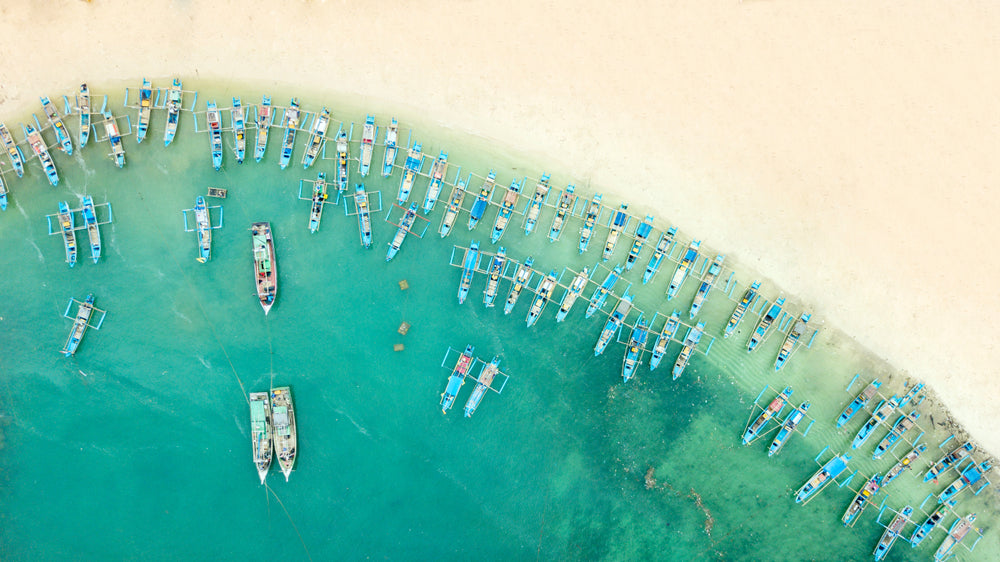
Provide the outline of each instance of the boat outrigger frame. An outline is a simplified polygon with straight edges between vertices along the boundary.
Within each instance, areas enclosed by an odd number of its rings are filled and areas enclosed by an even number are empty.
[[[81,341],[86,330],[91,328],[95,330],[99,330],[103,324],[107,311],[91,306],[92,312],[85,325],[84,332],[81,333],[79,338]],[[79,311],[79,307],[85,305],[84,301],[71,297],[63,314],[65,318],[76,321]],[[73,308],[74,302],[77,306],[77,312],[70,316],[70,310]],[[66,354],[66,345],[59,351]],[[95,324],[94,322],[97,314],[100,315]],[[73,334],[71,333],[70,339]]]

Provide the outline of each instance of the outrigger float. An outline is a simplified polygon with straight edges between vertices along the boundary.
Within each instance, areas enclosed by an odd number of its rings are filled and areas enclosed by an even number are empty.
[[[700,341],[705,329],[705,322],[699,322],[694,328],[690,328],[684,340],[682,349],[676,359],[672,372],[674,381],[681,376]]]
[[[94,307],[95,300],[93,295],[88,295],[83,302],[71,297],[63,316],[74,321],[68,339],[60,351],[67,357],[74,355],[78,349],[84,335],[89,327],[99,331],[106,316],[106,311]],[[70,311],[74,303],[78,305],[75,315],[70,316]],[[101,315],[96,323],[92,323],[95,313]]]
[[[213,101],[207,103],[206,119],[210,135],[210,143],[213,167],[217,171],[221,169],[223,158],[223,148],[221,126],[221,115],[215,102]]]
[[[702,280],[694,298],[689,313],[689,318],[694,319],[700,311],[711,290],[714,286],[722,269],[722,265],[725,259],[725,255],[717,255],[715,259],[709,268],[708,272]]]
[[[851,420],[858,411],[863,410],[877,393],[878,389],[882,383],[875,378],[845,409],[838,418],[836,425],[837,428],[843,427],[847,422]]]
[[[86,145],[89,139],[91,120],[91,116],[90,95],[88,85],[85,83],[80,86],[75,98],[76,104],[76,108],[80,117],[80,126],[79,130],[78,143],[81,149]]]
[[[807,412],[810,407],[811,403],[807,401],[800,404],[800,406],[790,411],[768,449],[768,457],[778,454],[786,443],[788,439],[795,431],[797,427],[805,417]]]
[[[269,396],[268,392],[249,393],[251,420],[251,439],[254,463],[263,486],[272,460],[272,419]]]
[[[367,115],[362,133],[361,148],[359,162],[359,172],[362,177],[366,177],[369,172],[374,149],[374,145],[378,130],[373,115]]]
[[[742,441],[743,445],[748,445],[764,434],[763,429],[772,418],[777,418],[787,403],[790,396],[794,391],[791,387],[787,386],[767,405],[753,422],[749,424],[742,437]]]
[[[443,216],[439,231],[442,238],[450,234],[460,211],[466,194],[465,187],[468,180],[457,179],[456,183],[453,187],[448,200],[448,206]]]
[[[503,277],[508,263],[506,257],[506,252],[504,247],[499,247],[497,252],[490,261],[490,265],[487,273],[488,275],[487,284],[484,290],[484,304],[487,308],[493,307],[498,291],[500,279]]]
[[[405,204],[408,200],[417,176],[421,171],[423,162],[422,147],[421,143],[416,143],[409,148],[404,164],[397,201],[401,205]]]
[[[905,525],[910,522],[909,517],[912,513],[913,509],[911,506],[907,505],[895,515],[891,522],[886,528],[873,553],[876,561],[882,560],[887,554],[902,531]]]
[[[398,149],[397,145],[398,139],[398,123],[396,118],[392,118],[390,125],[387,128],[385,139],[385,149],[382,168],[382,176],[387,178],[391,175]]]
[[[197,196],[194,208],[182,210],[185,232],[195,231],[197,234],[199,253],[196,260],[201,263],[206,263],[211,257],[212,230],[222,228],[223,224],[223,206],[207,206],[203,196]],[[211,209],[218,209],[218,224],[213,224],[211,218]],[[194,217],[194,227],[190,226],[188,222],[188,213],[192,213]]]
[[[542,208],[547,198],[550,189],[549,182],[550,176],[548,173],[544,173],[537,184],[531,200],[525,213],[524,227],[526,236],[531,234],[534,230]]]
[[[675,236],[677,231],[677,227],[672,227],[660,236],[653,254],[648,262],[647,267],[644,273],[642,283],[647,284],[655,275],[658,271],[664,257],[668,255]]]
[[[677,295],[683,283],[686,279],[698,260],[699,254],[700,240],[693,240],[690,244],[676,269],[666,293],[668,301]]]
[[[852,457],[845,455],[836,455],[825,464],[795,493],[795,502],[805,504],[815,496],[838,477],[846,471],[848,463]]]
[[[574,304],[588,284],[589,280],[589,268],[585,267],[573,278],[565,292],[560,303],[560,307],[555,319],[556,322],[563,322]]]
[[[548,275],[540,280],[535,290],[536,297],[533,300],[526,318],[527,327],[531,327],[538,319],[551,297],[553,291],[558,282],[555,270],[553,268]]]
[[[140,144],[145,138],[151,119],[151,113],[153,101],[152,98],[152,86],[149,80],[144,78],[142,85],[139,90],[139,102],[137,123],[136,130],[136,142]]]
[[[53,186],[57,186],[59,181],[58,174],[45,142],[38,130],[29,125],[22,125],[26,139],[35,154],[38,158],[48,179],[49,183]]]
[[[496,244],[502,237],[509,223],[511,217],[514,211],[523,182],[519,182],[515,179],[511,183],[503,197],[495,220],[491,238],[491,243]]]
[[[287,482],[293,469],[297,451],[297,430],[292,399],[289,386],[270,389],[270,393],[272,412],[274,452],[278,458],[279,465]]]
[[[463,260],[462,273],[458,293],[458,300],[459,304],[463,304],[467,297],[475,271],[478,269],[480,261],[479,245],[478,241],[472,241],[469,248],[465,249],[465,254]]]
[[[991,483],[985,479],[985,475],[993,468],[992,462],[988,459],[977,465],[973,459],[970,459],[964,469],[960,469],[960,476],[945,489],[938,497],[938,503],[944,503],[954,499],[957,494],[966,489],[974,489],[973,495],[977,495]],[[976,485],[983,481],[977,489]]]
[[[404,208],[397,205],[393,206],[405,211],[402,217],[398,224],[389,222],[389,215],[393,209],[390,208],[385,220],[398,227],[397,231],[393,239],[389,244],[389,248],[386,257],[387,262],[393,259],[399,250],[408,233],[412,233],[420,239],[426,231],[426,224],[423,231],[418,235],[414,230],[414,226],[417,219],[427,221],[423,217],[417,216],[418,206],[416,202],[412,202],[409,208]]]
[[[62,120],[58,110],[48,97],[40,97],[44,112],[57,138],[57,141],[61,149],[69,156],[73,154],[73,146],[69,132]]]
[[[256,127],[255,150],[254,156],[256,162],[260,162],[265,154],[269,132],[274,116],[271,100],[270,96],[264,95],[261,103],[255,106],[255,121]]]
[[[632,269],[638,258],[647,239],[652,231],[654,219],[652,215],[646,215],[645,219],[642,221],[636,229],[632,246],[629,251],[625,264],[625,268],[627,271]]]
[[[475,228],[489,206],[495,186],[495,171],[491,170],[480,188],[480,192],[470,211],[470,217],[468,227],[470,231]]]
[[[768,330],[781,313],[781,308],[785,301],[783,296],[773,303],[763,317],[759,321],[753,332],[752,332],[747,344],[747,351],[752,352],[761,343],[765,340],[768,333]]]
[[[330,111],[325,106],[319,115],[313,115],[313,120],[309,139],[306,145],[306,149],[303,155],[302,162],[303,168],[307,169],[312,166],[316,158],[325,146],[326,139],[325,135],[329,126],[330,118]]]
[[[296,99],[292,97],[289,107],[284,108],[280,126],[285,129],[282,144],[282,148],[279,163],[281,169],[285,169],[289,164],[294,148],[294,142],[296,131],[299,125],[300,113],[300,106]]]
[[[757,297],[760,286],[760,282],[755,280],[752,285],[748,288],[734,310],[730,318],[724,331],[724,338],[727,338],[733,334],[743,318],[748,308],[752,306]]]
[[[266,222],[259,222],[251,224],[252,243],[254,266],[254,274],[257,295],[266,317],[274,303],[277,290],[277,280],[275,254],[270,223]]]
[[[614,215],[609,225],[609,230],[602,256],[603,261],[609,260],[614,251],[621,234],[627,227],[632,217],[627,214],[628,203],[621,203],[619,209]]]
[[[602,194],[594,194],[587,211],[584,220],[584,224],[580,232],[579,251],[582,255],[587,249],[590,241],[592,237],[594,228],[602,213],[603,209],[601,202],[602,200]]]
[[[534,274],[532,267],[533,263],[533,257],[528,257],[524,263],[520,264],[515,272],[509,292],[505,303],[504,312],[505,315],[509,314],[513,309],[523,288],[527,286]]]
[[[632,330],[623,360],[622,374],[623,378],[623,382],[627,382],[634,376],[636,368],[641,362],[642,355],[645,350],[645,345],[648,338],[649,331],[641,313]]]
[[[372,242],[371,212],[380,212],[382,209],[381,192],[373,192],[378,195],[377,202],[377,208],[372,208],[371,195],[367,192],[364,184],[356,184],[353,198],[355,207],[355,211],[352,213],[348,210],[345,202],[345,212],[349,216],[352,214],[356,215],[358,219],[360,240],[363,247],[369,248]]]
[[[423,211],[425,215],[430,213],[433,209],[439,197],[447,170],[448,166],[448,153],[442,150],[437,158],[433,163],[429,173],[430,179],[423,204]]]
[[[605,349],[610,340],[617,334],[626,318],[631,310],[633,297],[626,291],[621,298],[605,325],[595,345],[594,352],[595,356],[599,356]]]
[[[20,148],[14,140],[6,125],[0,122],[0,142],[2,142],[13,167],[18,177],[23,177],[25,158]]]
[[[560,197],[556,212],[550,227],[549,238],[550,242],[556,242],[560,237],[567,215],[573,215],[575,211],[576,203],[578,199],[574,194],[575,186],[570,183],[563,192]]]
[[[609,270],[609,272],[600,286],[596,288],[590,300],[585,316],[587,318],[591,317],[596,311],[602,308],[608,296],[611,292],[614,286],[620,277],[622,272],[622,266],[618,265],[613,270]]]
[[[798,344],[801,337],[805,332],[807,324],[811,318],[811,314],[803,313],[788,333],[779,351],[774,364],[775,371],[779,371],[787,362],[790,357],[798,348]]]
[[[245,158],[246,146],[246,119],[245,112],[239,97],[232,97],[233,106],[231,112],[231,120],[234,137],[234,154],[238,164],[242,164]]]
[[[680,313],[675,309],[665,323],[654,344],[650,361],[650,371],[655,370],[663,358],[670,343],[674,338],[680,326]]]

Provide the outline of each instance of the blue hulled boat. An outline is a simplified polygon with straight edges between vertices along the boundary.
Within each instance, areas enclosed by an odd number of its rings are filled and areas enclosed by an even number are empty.
[[[897,442],[904,433],[915,425],[921,413],[914,411],[910,413],[902,416],[895,422],[887,435],[881,440],[873,454],[873,460],[878,460]]]
[[[442,412],[446,413],[453,405],[461,386],[465,383],[465,378],[474,361],[472,354],[474,350],[473,345],[468,345],[466,349],[459,358],[450,376],[445,390],[441,397],[441,404]]]
[[[778,317],[780,315],[782,306],[785,302],[785,298],[781,297],[770,306],[765,314],[760,320],[749,338],[747,345],[747,351],[752,352],[763,340],[769,328]]]
[[[468,294],[474,274],[479,263],[479,243],[476,241],[472,241],[464,256],[462,274],[458,294],[458,301],[461,305],[465,300]]]
[[[282,148],[279,163],[281,169],[285,169],[289,164],[294,148],[294,141],[297,129],[299,125],[300,111],[300,106],[296,99],[292,97],[289,107],[284,110],[282,120],[282,126],[285,130],[282,143]]]
[[[94,304],[95,300],[93,295],[88,295],[84,301],[79,304],[78,310],[69,336],[61,351],[67,357],[71,356],[75,354],[89,325],[89,322],[94,310]]]
[[[895,394],[888,400],[881,400],[874,412],[867,422],[857,433],[852,443],[852,448],[856,449],[863,445],[871,435],[875,428],[885,422],[889,415],[896,410],[899,405],[899,398]]]
[[[359,161],[359,172],[362,177],[366,177],[370,170],[370,166],[373,155],[375,141],[378,129],[375,124],[373,115],[367,115],[363,130],[361,144],[361,149]]]
[[[657,368],[669,345],[675,336],[680,324],[680,313],[675,309],[666,322],[662,331],[658,336],[654,344],[650,362],[650,370]]]
[[[576,198],[574,194],[575,186],[570,183],[562,194],[557,209],[550,228],[549,238],[550,242],[554,242],[560,237],[566,218],[572,211],[575,206]]]
[[[383,177],[390,177],[398,150],[397,141],[398,143],[398,123],[396,118],[392,118],[391,122],[386,131],[385,144],[385,149],[382,168],[382,173]]]
[[[886,528],[873,554],[876,561],[882,560],[887,554],[902,531],[904,527],[909,522],[909,518],[913,510],[911,506],[907,505],[900,511],[897,514]]]
[[[515,208],[522,185],[515,179],[508,188],[501,202],[497,217],[496,217],[491,238],[491,242],[495,244],[501,239],[508,225]]]
[[[491,384],[499,370],[498,366],[500,361],[499,357],[495,356],[490,363],[485,366],[481,371],[475,388],[466,403],[464,409],[464,413],[465,417],[471,417],[478,407],[487,390],[491,388]]]
[[[717,255],[699,287],[693,300],[688,316],[692,319],[699,313],[710,291],[714,286],[722,269],[722,265],[725,259],[725,255]]]
[[[417,207],[417,203],[414,201],[406,211],[401,221],[393,240],[389,244],[389,248],[387,252],[386,261],[390,261],[398,252],[402,244],[413,225],[416,219]]]
[[[836,426],[838,428],[842,427],[859,411],[864,409],[870,401],[876,395],[878,388],[882,385],[876,378],[848,405],[838,418]]]
[[[632,307],[633,296],[626,292],[622,297],[603,328],[594,350],[595,356],[599,356],[605,349],[607,345],[620,328],[625,319]]]
[[[169,146],[175,136],[181,110],[183,97],[182,82],[178,79],[174,79],[171,87],[168,91],[165,105],[167,112],[167,119],[164,134],[164,147]],[[269,98],[266,98],[269,106]]]
[[[429,173],[430,180],[423,204],[423,210],[424,214],[429,214],[433,209],[439,197],[447,170],[448,166],[448,153],[442,150],[437,158],[434,162]]]
[[[231,118],[234,136],[234,154],[239,165],[245,160],[246,146],[246,126],[245,111],[239,97],[232,97],[233,106],[231,112]]]
[[[495,185],[495,171],[491,170],[480,189],[480,192],[470,211],[470,217],[468,225],[470,231],[474,229],[484,214],[489,205]]]
[[[341,128],[337,137],[337,181],[339,193],[343,194],[347,191],[349,179],[349,169],[348,165],[349,157],[349,140],[346,132]]]
[[[580,232],[579,252],[583,253],[587,250],[596,222],[600,215],[601,209],[602,194],[597,193],[592,199],[584,219],[584,224]]]
[[[645,220],[637,227],[633,242],[626,260],[625,265],[625,270],[631,270],[638,258],[647,239],[652,230],[652,223],[654,219],[652,215],[646,215]]]
[[[368,194],[365,188],[364,184],[356,184],[355,195],[355,202],[357,209],[357,215],[359,223],[359,234],[362,245],[366,248],[370,247],[372,240],[372,230]]]
[[[24,169],[24,157],[22,151],[14,140],[10,132],[4,124],[0,122],[0,139],[15,171],[18,177],[23,177]]]
[[[550,189],[549,184],[550,175],[545,172],[536,186],[536,189],[526,211],[525,219],[525,235],[532,234],[541,211],[542,206],[546,199]]]
[[[303,169],[309,168],[314,163],[316,158],[325,145],[326,135],[329,126],[330,118],[330,113],[328,109],[324,107],[319,115],[314,118],[311,131],[302,160]]]
[[[800,406],[789,412],[780,429],[769,447],[768,454],[769,457],[778,454],[783,447],[794,432],[798,425],[804,418],[810,406],[810,402],[807,401],[800,404]]]
[[[511,287],[506,300],[504,311],[505,315],[510,313],[516,304],[520,293],[529,282],[532,277],[534,272],[532,268],[533,262],[533,257],[528,257],[524,263],[519,266],[514,275]]]
[[[728,322],[723,334],[726,339],[733,334],[744,316],[746,311],[757,296],[760,285],[760,282],[755,280],[753,284],[748,288],[734,310]]]
[[[971,488],[983,480],[985,474],[991,470],[993,465],[991,461],[988,459],[977,465],[971,460],[958,478],[945,489],[938,497],[938,503],[942,503],[950,501],[960,492],[967,488]]]
[[[57,170],[49,153],[45,142],[41,135],[36,129],[29,125],[23,125],[26,138],[29,144],[41,163],[49,182],[53,186],[57,186],[59,181]]]
[[[317,232],[320,225],[325,204],[325,202],[328,198],[328,186],[325,172],[319,172],[317,179],[314,181],[313,186],[312,200],[309,223],[309,229],[311,233]]]
[[[461,210],[466,193],[465,189],[466,181],[459,179],[454,186],[449,196],[447,208],[443,216],[439,231],[442,238],[450,234],[453,227]]]
[[[89,194],[82,197],[82,213],[90,244],[91,249],[92,259],[95,264],[98,262],[102,252],[102,246],[95,206],[92,198]]]
[[[677,231],[677,227],[672,227],[666,232],[661,234],[658,242],[653,254],[648,262],[646,270],[643,275],[642,283],[645,284],[649,282],[658,271],[663,259],[668,253]]]
[[[73,146],[69,132],[62,120],[56,107],[48,98],[44,96],[40,98],[45,113],[56,135],[58,143],[63,151],[68,155],[72,155],[73,151]]]
[[[419,142],[410,148],[404,162],[403,173],[401,180],[399,192],[397,199],[398,203],[402,206],[408,200],[416,178],[422,167],[422,145]]]
[[[842,517],[842,521],[845,526],[852,526],[858,517],[880,488],[881,475],[877,473],[866,482],[858,492],[850,504]]]
[[[772,418],[777,418],[787,403],[790,396],[794,391],[791,387],[787,386],[782,392],[778,394],[758,416],[746,429],[742,438],[742,442],[745,446],[749,444],[763,433],[763,429]]]
[[[851,457],[846,455],[836,455],[819,469],[796,493],[795,498],[796,503],[803,503],[819,492],[846,470]]]
[[[929,468],[924,478],[924,483],[933,480],[936,484],[938,476],[959,463],[963,459],[972,453],[975,447],[971,442],[967,441],[940,459]]]
[[[261,103],[256,106],[256,121],[255,150],[254,157],[256,162],[260,162],[265,155],[271,123],[273,116],[273,110],[270,96],[264,95]]]
[[[602,307],[615,284],[620,277],[622,272],[622,266],[618,265],[614,269],[610,271],[600,286],[596,288],[590,300],[588,308],[586,312],[585,317],[589,318],[598,310]]]
[[[123,142],[117,122],[116,118],[108,111],[103,112],[105,132],[112,149],[111,155],[113,160],[118,168],[122,168],[125,164],[125,156]]]
[[[623,381],[627,382],[634,376],[636,368],[641,361],[641,356],[648,338],[648,329],[644,319],[640,317],[633,328],[626,350],[623,360],[623,366],[622,371]]]
[[[207,262],[211,256],[211,249],[212,231],[209,212],[204,197],[198,196],[194,207],[194,211],[199,249],[199,257],[195,259],[201,263]]]
[[[896,463],[886,474],[880,483],[880,487],[885,487],[904,472],[906,470],[912,467],[912,463],[925,451],[927,446],[924,442],[916,446]]]
[[[151,113],[153,101],[152,98],[152,86],[149,80],[144,78],[143,83],[139,91],[139,110],[137,122],[136,139],[137,143],[141,143],[146,136],[151,119]]]
[[[579,297],[589,281],[589,269],[585,266],[574,278],[569,285],[560,304],[560,308],[556,315],[555,322],[561,322],[565,319],[575,302]]]
[[[85,82],[80,87],[76,96],[76,104],[80,119],[80,126],[78,138],[78,143],[81,149],[88,143],[91,124],[91,112],[89,88]]]
[[[532,302],[526,319],[527,327],[531,327],[537,320],[548,302],[557,283],[556,270],[551,270],[549,274],[539,281],[535,291],[536,295]]]
[[[811,318],[811,314],[803,313],[793,326],[787,335],[780,349],[775,361],[775,371],[779,371],[785,364],[791,355],[806,329],[807,324]]]
[[[216,103],[213,101],[207,103],[206,119],[209,129],[212,159],[213,165],[216,171],[221,169],[223,157],[223,147],[221,127],[221,115],[217,107]]]
[[[75,231],[75,225],[73,213],[66,202],[59,202],[58,205],[59,210],[58,217],[63,237],[66,254],[66,261],[71,267],[75,266],[77,259],[77,247]]]
[[[698,260],[699,254],[700,241],[694,239],[689,246],[681,260],[672,278],[666,294],[668,301],[677,295],[683,283]]]
[[[504,247],[499,247],[490,264],[487,283],[484,293],[484,303],[486,307],[493,307],[496,296],[498,291],[499,283],[506,265],[506,253]]]
[[[688,333],[684,340],[682,349],[679,354],[676,360],[672,372],[674,381],[681,376],[702,337],[705,327],[705,322],[700,322],[693,328],[689,329]]]
[[[626,211],[628,207],[628,203],[621,203],[619,208],[616,212],[611,223],[604,250],[602,254],[602,259],[606,261],[610,258],[614,251],[621,234],[628,224],[629,216]]]
[[[909,540],[912,547],[916,548],[945,517],[951,510],[955,503],[951,502],[940,506],[916,529]]]

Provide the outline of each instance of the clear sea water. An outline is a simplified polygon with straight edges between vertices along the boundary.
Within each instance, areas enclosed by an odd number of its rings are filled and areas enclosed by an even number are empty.
[[[481,306],[485,275],[476,275],[468,302],[457,304],[458,268],[448,265],[453,248],[478,239],[487,252],[495,206],[471,234],[464,211],[451,237],[436,234],[445,203],[436,206],[424,238],[408,237],[396,259],[386,264],[383,253],[396,228],[384,221],[399,186],[399,170],[384,181],[376,171],[364,180],[369,190],[381,190],[383,211],[375,214],[373,248],[360,247],[356,219],[328,205],[319,233],[308,233],[309,202],[297,199],[299,180],[334,174],[334,161],[322,160],[306,172],[299,164],[306,136],[300,132],[289,169],[277,166],[282,130],[273,128],[265,161],[248,160],[240,166],[228,151],[222,172],[212,170],[207,135],[193,132],[191,113],[183,113],[177,139],[166,149],[161,143],[165,111],[156,111],[147,141],[126,140],[127,167],[119,171],[106,156],[108,144],[93,142],[70,157],[54,152],[62,182],[50,188],[33,156],[24,180],[7,173],[11,204],[0,216],[0,259],[8,295],[0,309],[0,444],[0,558],[7,560],[333,560],[378,559],[597,560],[862,560],[869,557],[883,531],[871,506],[851,530],[839,518],[866,475],[887,470],[896,459],[870,460],[879,432],[850,463],[860,473],[844,488],[830,487],[806,506],[796,505],[791,494],[817,470],[816,454],[847,450],[861,415],[843,433],[833,428],[837,414],[871,377],[880,376],[886,396],[903,389],[903,377],[813,315],[821,334],[777,375],[771,366],[783,337],[774,336],[752,355],[743,346],[757,316],[747,315],[738,336],[724,341],[720,333],[735,303],[714,291],[699,317],[716,339],[708,355],[697,354],[680,380],[670,381],[669,369],[681,345],[673,343],[657,372],[643,363],[636,378],[624,385],[620,375],[624,345],[615,342],[598,358],[592,350],[604,320],[583,317],[591,286],[563,324],[554,323],[555,303],[532,329],[524,325],[531,294],[523,293],[513,314]],[[366,111],[375,113],[382,128],[395,113],[403,143],[410,128],[427,155],[450,152],[449,178],[497,170],[498,189],[526,175],[528,196],[542,171],[552,172],[553,194],[572,181],[583,196],[601,189],[510,148],[427,123],[412,109],[316,92],[300,94],[304,110],[330,106],[336,120],[354,121],[354,154]],[[295,470],[287,484],[275,467],[263,488],[251,464],[246,393],[290,384],[296,404],[300,448]],[[82,193],[113,205],[114,223],[103,228],[104,255],[96,266],[82,252],[76,268],[66,266],[60,236],[48,236],[45,217],[64,199],[76,207]],[[451,366],[440,366],[447,350],[471,344],[484,361],[498,354],[510,379],[502,395],[488,394],[473,418],[463,418],[461,409],[474,384],[465,384],[454,409],[444,416],[437,405]],[[559,243],[549,244],[546,235],[554,210],[545,208],[535,233],[526,237],[516,216],[501,243],[517,261],[532,254],[538,271],[595,265],[607,230],[600,227],[587,254],[576,252],[580,218],[570,220]],[[791,402],[812,401],[810,434],[795,435],[777,458],[766,457],[767,438],[745,448],[739,441],[761,388],[763,404],[787,383],[795,389]],[[919,407],[930,451],[889,489],[886,507],[914,506],[946,485],[924,485],[918,475],[943,452],[936,447],[949,433],[946,417],[932,396]],[[249,226],[252,221],[272,222],[279,275],[278,303],[266,318],[252,292]],[[210,186],[226,188],[223,229],[215,231],[212,261],[198,264],[195,233],[184,232],[182,213]],[[687,309],[698,284],[690,279],[675,302],[662,296],[674,265],[666,264],[650,286],[639,283],[650,249],[615,291],[632,282],[637,306],[648,313]],[[102,329],[89,332],[73,359],[58,354],[72,322],[61,317],[68,300],[91,294],[108,314]],[[962,560],[991,560],[998,551],[996,492],[961,499],[956,512],[977,511],[985,536],[973,553],[960,550]],[[249,85],[197,84],[188,79],[203,101],[241,95],[246,106],[268,92],[280,106],[293,94]],[[916,550],[899,541],[888,560],[928,560],[944,536],[940,530]],[[114,113],[136,115],[122,107],[121,84],[91,85],[96,97],[109,92]],[[736,264],[737,298],[755,273]],[[679,233],[682,244],[697,236],[711,253],[711,233]],[[17,137],[26,115],[4,115]],[[651,201],[631,201],[630,212],[641,216]],[[629,244],[623,240],[609,264],[624,260]],[[422,178],[410,199],[422,200],[428,179]],[[605,204],[618,206],[613,186],[605,186]],[[780,290],[765,281],[762,294],[772,301]],[[849,393],[843,389],[859,371],[863,376]],[[413,326],[405,337],[396,332],[402,320]],[[790,297],[788,311],[802,311]]]

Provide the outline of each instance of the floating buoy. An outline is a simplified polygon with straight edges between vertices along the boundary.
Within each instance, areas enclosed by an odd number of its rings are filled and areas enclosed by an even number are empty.
[[[406,279],[402,279],[404,280],[399,281],[399,284],[400,290],[405,290],[409,288],[409,287],[408,283]]]
[[[410,327],[410,324],[404,321],[400,325],[398,329],[398,333],[402,335],[406,335]]]
[[[403,351],[404,347],[404,345],[400,343],[396,343],[398,344],[394,344],[393,349],[397,352]]]

